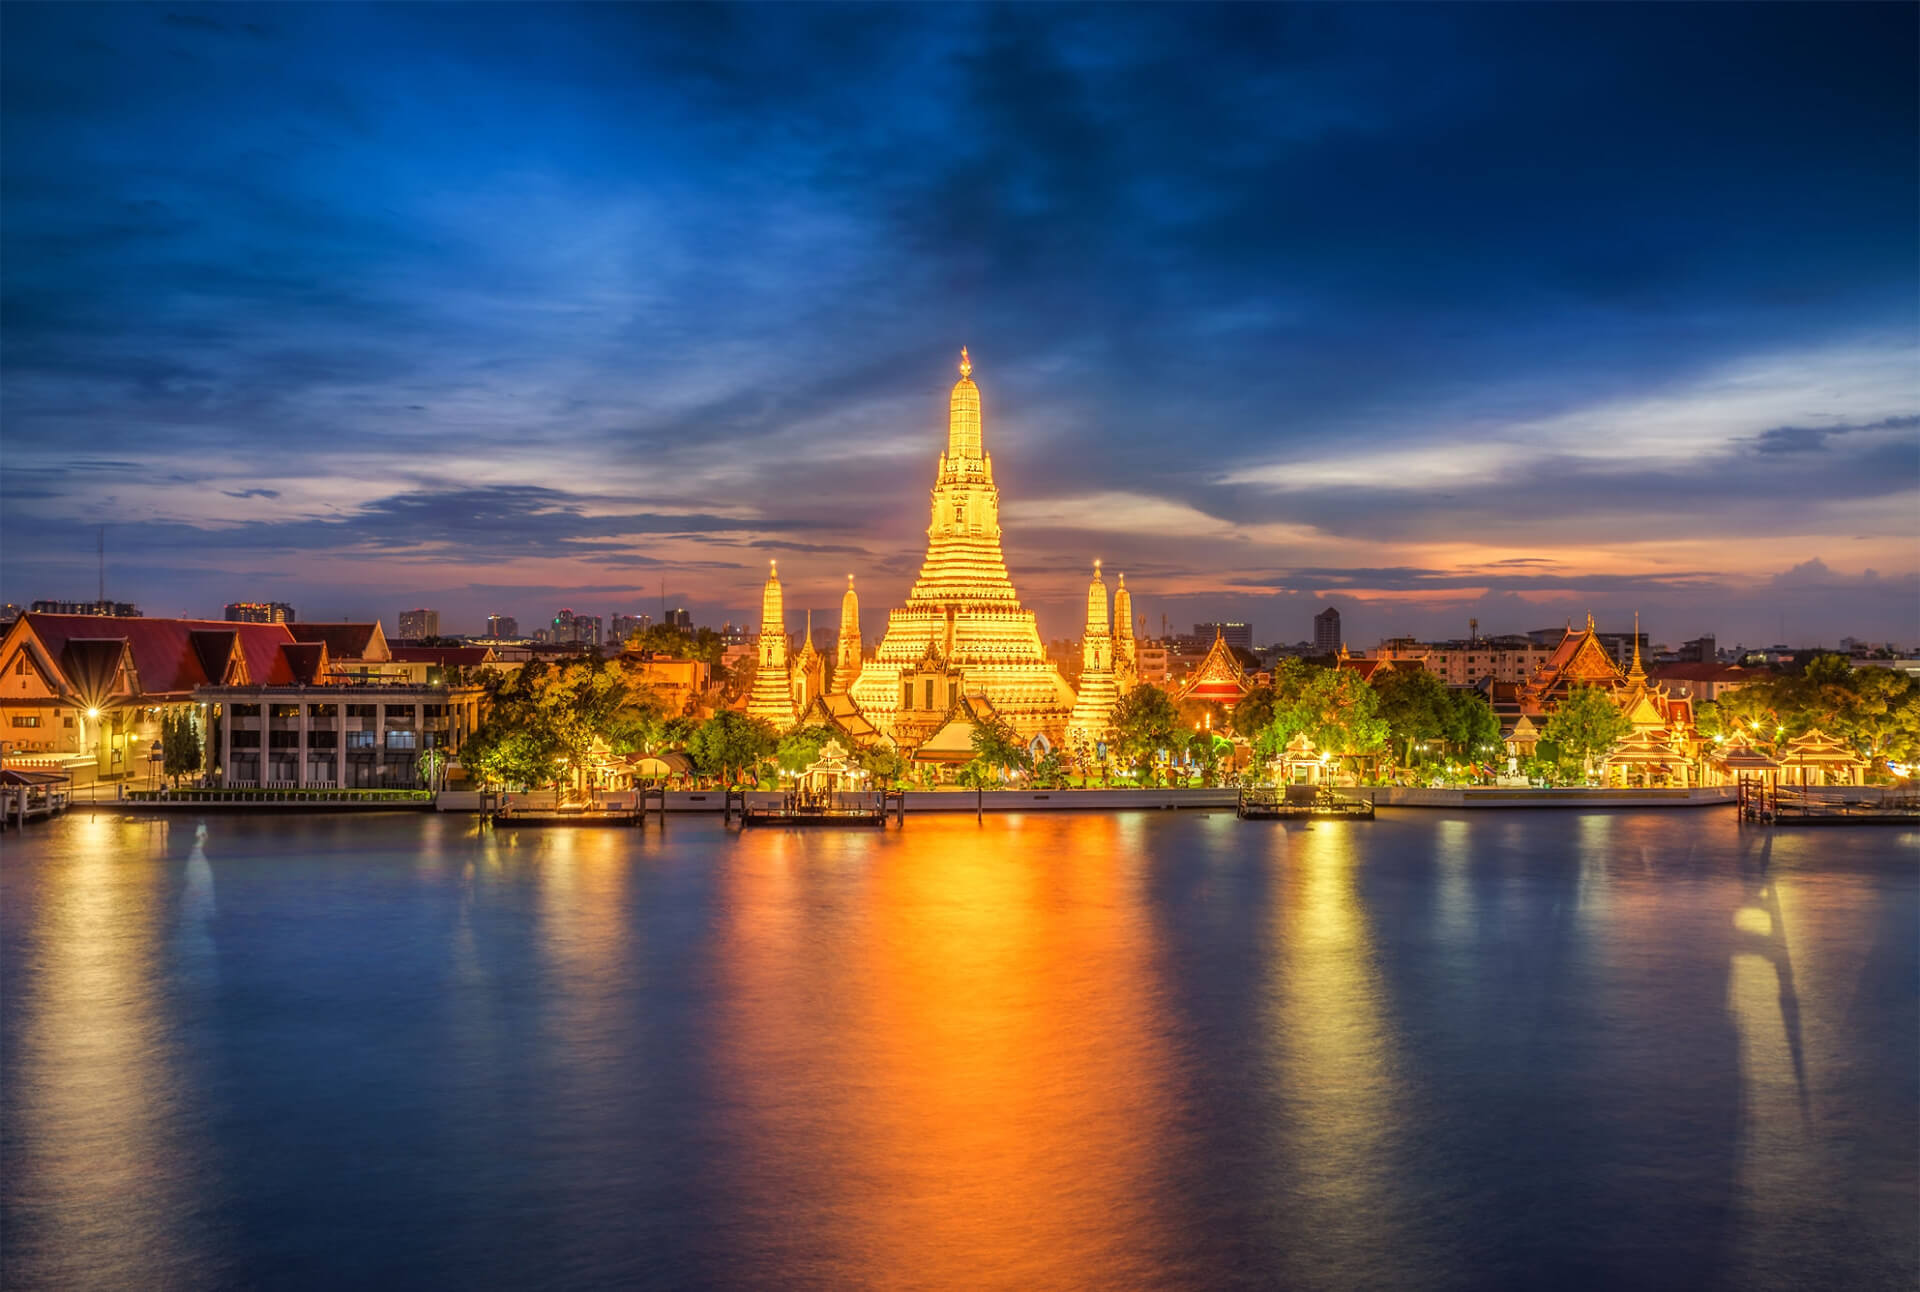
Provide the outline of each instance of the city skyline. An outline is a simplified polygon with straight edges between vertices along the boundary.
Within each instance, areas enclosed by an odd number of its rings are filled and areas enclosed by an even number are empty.
[[[1148,624],[1246,620],[1268,641],[1310,639],[1314,612],[1337,605],[1349,641],[1527,631],[1588,613],[1617,628],[1635,612],[1665,641],[1913,640],[1920,595],[1916,484],[1914,11],[1889,7],[1674,10],[700,10],[344,10],[191,8],[13,10],[5,70],[3,600],[94,595],[97,527],[107,525],[107,594],[162,614],[269,596],[320,620],[437,607],[449,631],[475,632],[493,612],[543,624],[558,609],[656,614],[662,591],[701,622],[751,622],[769,557],[779,557],[790,608],[832,615],[850,571],[871,614],[901,600],[924,546],[922,505],[953,355],[971,346],[1003,487],[1006,558],[1047,639],[1071,635],[1091,561],[1125,572]]]

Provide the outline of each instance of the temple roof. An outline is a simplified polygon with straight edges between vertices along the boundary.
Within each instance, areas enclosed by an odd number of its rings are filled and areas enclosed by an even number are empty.
[[[391,656],[380,622],[375,621],[367,623],[321,623],[317,622],[291,623],[283,626],[294,640],[305,642],[325,642],[333,663],[356,661],[383,662],[390,660]]]
[[[1864,765],[1866,761],[1848,744],[1816,728],[1790,740],[1780,756],[1781,764],[1818,763],[1843,763]]]
[[[1222,630],[1216,630],[1216,639],[1205,657],[1176,695],[1176,700],[1192,699],[1232,704],[1244,697],[1250,687],[1238,662],[1225,642]]]

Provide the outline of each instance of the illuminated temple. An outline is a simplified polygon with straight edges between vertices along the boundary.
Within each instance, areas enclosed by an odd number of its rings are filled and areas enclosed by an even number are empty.
[[[991,456],[984,451],[979,393],[963,348],[959,380],[951,390],[948,440],[932,491],[927,555],[904,606],[890,611],[885,636],[850,688],[854,703],[874,727],[906,745],[934,731],[961,698],[982,699],[1026,739],[1044,733],[1055,745],[1063,741],[1076,696],[1044,653],[1033,612],[1022,606],[1004,563]]]

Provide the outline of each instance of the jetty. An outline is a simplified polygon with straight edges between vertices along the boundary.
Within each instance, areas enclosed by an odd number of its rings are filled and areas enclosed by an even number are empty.
[[[1236,815],[1244,820],[1297,819],[1351,819],[1370,820],[1375,817],[1375,806],[1371,797],[1339,795],[1331,787],[1311,785],[1290,785],[1275,787],[1247,787],[1240,790],[1236,805]]]
[[[71,784],[68,773],[15,768],[0,769],[0,828],[22,826],[30,821],[48,818],[66,810],[70,802]]]
[[[1860,825],[1889,825],[1920,826],[1920,789],[1854,786],[1797,787],[1758,781],[1743,781],[1740,787],[1739,810],[1742,821],[1769,826]]]
[[[899,792],[859,791],[816,795],[796,790],[775,796],[736,790],[728,793],[723,809],[725,822],[748,826],[838,827],[843,826],[884,827],[890,815],[897,824],[904,824],[905,796]]]

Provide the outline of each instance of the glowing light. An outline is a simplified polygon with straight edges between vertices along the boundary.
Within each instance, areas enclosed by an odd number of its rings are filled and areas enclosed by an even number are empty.
[[[88,708],[86,716],[90,719],[98,719],[101,715],[101,711],[97,708]]]

